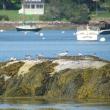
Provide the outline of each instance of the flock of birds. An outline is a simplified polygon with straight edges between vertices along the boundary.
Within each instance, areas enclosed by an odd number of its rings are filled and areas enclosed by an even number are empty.
[[[58,53],[57,56],[60,57],[66,56],[70,53],[67,51],[63,51],[65,52]],[[44,33],[42,32],[38,33],[35,33],[35,34],[40,36],[41,38],[42,36],[42,40],[43,40],[47,39],[44,37]],[[101,37],[99,41],[104,42],[107,40],[103,37],[102,38]],[[29,55],[25,57],[25,58],[29,60],[30,58],[31,60],[31,56]],[[38,57],[44,57],[44,55],[43,54],[39,54],[39,55],[36,56]],[[10,60],[16,60],[16,57],[11,57]],[[80,56],[84,55],[82,53],[78,53],[79,57]],[[6,30],[1,29],[0,31],[1,33],[5,31]],[[27,35],[28,33],[29,32],[24,32],[24,35]],[[62,34],[65,34],[65,31],[61,31]],[[75,33],[72,34],[75,35]]]
[[[63,51],[65,52],[58,53],[57,57],[59,57],[68,56],[69,52],[67,51]],[[30,55],[25,55],[25,58],[23,59],[27,60],[31,60],[32,58],[32,56]],[[39,54],[35,57],[39,59],[40,58],[41,59],[42,57],[42,59],[46,57],[42,54]],[[18,59],[15,57],[10,57],[10,59],[8,60],[12,61],[16,61]]]

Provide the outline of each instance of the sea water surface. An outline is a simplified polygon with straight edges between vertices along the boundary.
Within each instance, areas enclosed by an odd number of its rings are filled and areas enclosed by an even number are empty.
[[[15,30],[11,30],[9,31],[5,31],[0,33],[0,59],[1,61],[10,59],[10,57],[16,57],[17,59],[21,59],[25,58],[25,56],[29,55],[33,58],[36,58],[37,55],[42,55],[45,57],[54,57],[58,56],[58,54],[63,52],[68,51],[68,55],[77,55],[80,53],[83,55],[96,55],[100,57],[105,59],[110,60],[110,35],[102,36],[99,36],[98,41],[78,41],[76,40],[75,31],[73,30],[43,30],[39,32],[35,33],[36,32],[18,32]],[[102,43],[99,39],[103,37],[107,40],[103,42]]]
[[[22,99],[15,99],[15,98],[10,100],[8,99],[9,100],[4,99],[6,100],[1,100],[0,103],[0,110],[110,110],[110,104],[106,102],[107,103],[103,102],[105,103],[93,103],[85,102],[87,103],[83,102],[68,101],[58,100],[54,101],[50,101],[43,99],[37,99],[33,98],[32,100],[32,98]]]

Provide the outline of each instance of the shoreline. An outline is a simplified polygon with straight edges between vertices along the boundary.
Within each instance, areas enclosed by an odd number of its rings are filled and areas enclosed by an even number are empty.
[[[37,25],[35,26],[40,25],[38,26],[42,28],[45,29],[61,29],[62,30],[63,29],[68,30],[73,29],[77,29],[77,27],[84,26],[86,26],[86,24],[77,24],[69,22],[55,21],[46,21],[32,22],[31,24],[30,20],[29,22],[26,23],[29,24]],[[6,21],[1,21],[0,24],[0,29],[7,29],[5,30],[15,29],[17,25],[18,26],[23,24],[22,23],[20,20],[20,22]],[[90,22],[89,25],[94,26],[98,26],[98,22],[92,23],[94,22]]]
[[[70,23],[64,22],[63,23],[57,22],[42,22],[36,23],[38,22],[34,23],[26,23],[28,24],[32,24],[37,26],[38,24],[39,26],[40,27],[46,29],[72,29],[77,27],[77,25],[74,25]],[[0,29],[12,29],[16,28],[16,26],[22,25],[22,22],[0,22]]]
[[[66,56],[62,56],[48,57],[42,57],[44,56],[39,57],[39,56],[36,58],[31,58],[29,59],[24,57],[20,59],[18,57],[18,59],[14,57],[15,58],[11,57],[10,59],[4,60],[0,60],[0,63],[4,62],[17,61],[26,61],[24,60],[28,61],[31,61],[44,60],[44,61],[49,60],[51,61],[61,59],[61,60],[64,59],[77,61],[80,60],[85,60],[89,59],[90,58],[94,60],[101,61],[105,62],[110,63],[110,60],[106,59],[93,55],[69,55],[71,56],[68,55]],[[86,59],[86,58],[87,58],[88,59]]]
[[[87,100],[83,99],[77,99],[73,98],[75,99],[69,98],[63,98],[59,97],[61,98],[57,98],[53,97],[55,98],[43,96],[37,96],[23,97],[1,97],[0,95],[0,101],[3,100],[1,101],[7,102],[13,100],[11,101],[17,100],[15,101],[19,100],[17,101],[23,101],[27,100],[28,102],[28,100],[42,102],[42,101],[46,101],[47,103],[47,101],[52,103],[53,102],[62,103],[67,102],[71,102],[69,101],[74,102],[81,104],[79,103],[81,103],[89,105],[93,105],[97,104],[100,105],[101,104],[106,105],[110,105],[110,99],[104,99],[106,98],[98,99],[93,98],[95,99],[85,99]]]

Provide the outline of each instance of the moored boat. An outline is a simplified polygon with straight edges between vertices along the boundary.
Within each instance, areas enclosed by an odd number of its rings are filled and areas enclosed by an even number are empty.
[[[43,15],[44,13],[44,0],[21,0],[21,4],[22,2],[21,7],[21,8],[18,12],[20,13],[18,14],[23,14],[23,19],[22,18],[23,22],[23,25],[19,26],[16,27],[16,30],[19,31],[36,31],[37,32],[41,30],[41,28],[40,27],[32,26],[34,25],[24,24],[26,20],[27,19],[24,19],[25,16],[24,15]],[[32,20],[31,21],[32,23]]]
[[[105,30],[100,30],[100,34],[103,35],[105,35],[110,34],[110,29],[103,29]]]
[[[100,34],[103,35],[110,34],[110,24],[104,21],[100,21],[99,25],[100,27]]]
[[[86,28],[81,29],[77,29],[76,36],[78,41],[79,40],[88,40],[89,41],[98,40],[98,36],[100,31],[98,30],[100,29],[90,29],[90,28],[87,24]]]
[[[28,25],[20,25],[22,26],[17,26],[16,29],[18,31],[33,31],[37,32],[41,30],[41,28],[39,27]]]

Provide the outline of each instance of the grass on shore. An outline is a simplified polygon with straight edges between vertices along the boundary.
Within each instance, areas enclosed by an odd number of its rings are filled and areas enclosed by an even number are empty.
[[[8,16],[10,22],[11,21],[22,21],[23,19],[29,21],[33,21],[31,20],[35,21],[39,20],[39,16],[35,15],[24,15],[26,16],[19,14],[18,15],[18,10],[0,10],[0,15],[7,16]]]
[[[0,10],[0,15],[5,15],[9,17],[9,21],[22,21],[24,19],[28,21],[33,21],[31,20],[35,21],[39,20],[39,16],[35,15],[26,15],[24,16],[20,14],[18,14],[18,10]],[[91,17],[92,20],[110,20],[110,12],[106,11],[102,11],[104,12],[97,12],[97,15],[96,12],[91,13],[90,17]]]
[[[97,20],[110,20],[110,12],[102,11],[104,12],[99,12],[95,13],[97,12],[91,13],[90,17],[92,18],[90,19]]]

